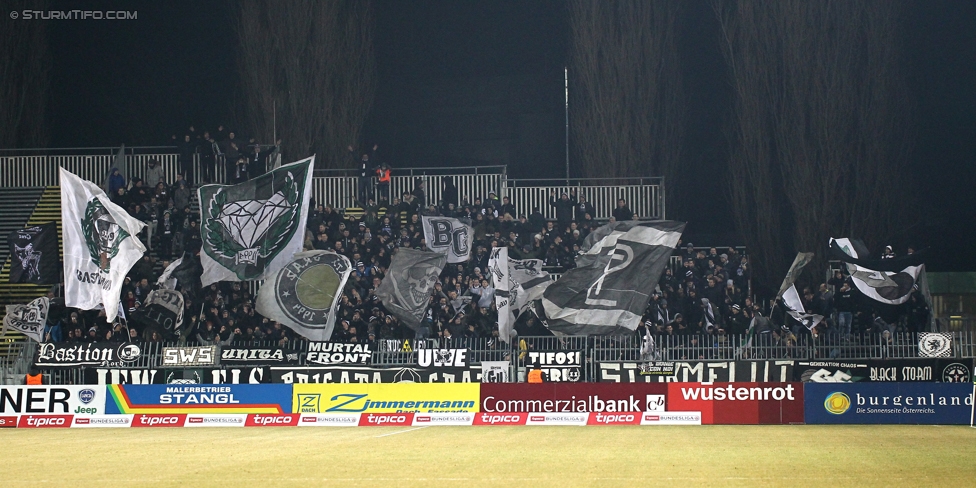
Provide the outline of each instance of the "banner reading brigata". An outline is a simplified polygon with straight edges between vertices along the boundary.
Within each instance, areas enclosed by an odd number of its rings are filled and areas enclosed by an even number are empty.
[[[107,385],[108,397],[106,404],[106,414],[176,414],[199,413],[228,413],[275,414],[292,412],[292,394],[290,385],[200,385],[192,384],[176,385]]]
[[[405,384],[292,384],[294,413],[387,413],[410,412],[422,413],[435,412],[478,412],[479,384],[473,383],[420,384],[409,383]]]
[[[498,384],[481,384],[480,411],[485,412],[640,412],[665,412],[668,385],[659,383],[638,383],[626,384],[588,383]]]
[[[897,383],[879,384],[865,383],[829,384],[805,383],[805,421],[809,424],[946,424],[969,425],[971,420],[973,400],[971,384],[933,383]]]
[[[702,412],[701,424],[730,424],[741,425],[764,424],[783,424],[804,423],[804,392],[802,383],[772,383],[739,382],[735,383],[667,383],[667,412],[684,411]]]

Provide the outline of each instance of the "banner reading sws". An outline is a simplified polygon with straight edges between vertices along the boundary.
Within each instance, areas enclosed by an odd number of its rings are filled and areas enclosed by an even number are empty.
[[[421,384],[294,384],[292,404],[295,413],[382,413],[415,412],[421,413],[434,412],[477,412],[480,395],[479,383],[465,383]]]

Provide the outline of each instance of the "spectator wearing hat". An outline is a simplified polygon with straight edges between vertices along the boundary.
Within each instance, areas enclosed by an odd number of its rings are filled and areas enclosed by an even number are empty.
[[[577,202],[574,208],[576,222],[582,222],[587,220],[586,216],[589,215],[591,219],[595,214],[595,208],[590,202],[586,201],[585,195],[578,195]]]
[[[726,322],[729,333],[735,335],[742,335],[747,332],[749,324],[749,320],[742,312],[742,307],[737,302],[730,307],[730,312],[725,321]]]

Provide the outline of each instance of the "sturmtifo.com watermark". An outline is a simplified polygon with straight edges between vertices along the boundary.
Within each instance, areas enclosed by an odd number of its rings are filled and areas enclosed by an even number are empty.
[[[107,11],[97,10],[68,10],[64,11],[52,10],[26,10],[12,11],[9,13],[9,17],[15,20],[19,19],[28,20],[138,20],[138,11],[117,11],[111,10]]]

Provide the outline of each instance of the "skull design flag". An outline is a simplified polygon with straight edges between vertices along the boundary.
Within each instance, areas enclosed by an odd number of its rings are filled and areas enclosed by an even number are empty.
[[[399,319],[402,323],[415,330],[418,328],[429,306],[431,291],[440,274],[447,262],[447,255],[440,253],[414,250],[407,248],[400,248],[393,257],[388,274],[374,293],[379,297],[387,310]]]
[[[113,322],[117,315],[120,292],[126,275],[147,249],[137,236],[146,224],[128,215],[126,211],[111,201],[100,187],[61,168],[60,173],[63,235],[64,239],[65,306],[89,310],[104,306],[108,322]]]
[[[203,269],[202,286],[221,281],[244,281],[268,279],[292,260],[295,253],[302,251],[303,230],[307,221],[314,161],[313,157],[289,164],[237,185],[205,185],[198,189],[201,217],[201,262]]]
[[[7,239],[10,249],[11,263],[9,279],[9,283],[21,283],[50,284],[59,282],[60,251],[58,245],[58,230],[55,222],[50,222],[45,224],[17,230],[10,233]]]
[[[350,260],[345,256],[328,251],[317,250],[294,254],[294,259],[283,268],[271,279],[266,281],[259,291],[256,303],[256,311],[265,317],[279,322],[312,341],[327,341],[331,338],[335,322],[335,315],[343,290],[352,270]]]
[[[653,290],[665,268],[685,226],[683,222],[665,221],[648,222],[625,221],[611,223],[593,232],[603,235],[576,260],[577,267],[565,273],[545,290],[542,301],[549,329],[555,333],[587,335],[603,335],[636,330]]]

